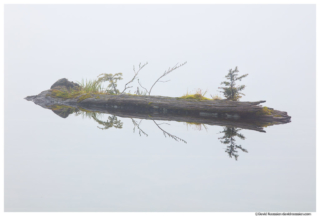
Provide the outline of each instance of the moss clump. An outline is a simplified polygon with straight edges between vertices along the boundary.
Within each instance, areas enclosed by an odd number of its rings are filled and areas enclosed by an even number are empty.
[[[205,97],[205,93],[206,95],[207,91],[204,92],[200,89],[198,89],[194,94],[190,94],[187,92],[184,96],[176,98],[179,99],[184,99],[199,100],[199,101],[206,100],[221,100],[221,98],[220,97],[216,95],[217,96],[212,96],[211,94],[212,99]]]
[[[283,117],[280,115],[274,115],[274,117]]]
[[[222,98],[217,95],[213,96],[211,94],[212,100],[221,100]]]
[[[76,98],[80,96],[80,98],[78,98],[78,102],[79,102],[90,97],[92,97],[91,94],[82,90],[76,90],[72,89],[68,91],[69,90],[62,90],[52,89],[50,94],[47,95],[56,98],[69,99]],[[108,93],[97,92],[96,94],[95,92],[96,96],[97,94],[96,99],[100,99],[100,97],[99,95],[108,95]]]
[[[269,126],[272,126],[273,124],[269,122],[270,123],[267,123],[261,124],[261,127],[265,128]]]
[[[82,93],[79,91],[74,91],[60,90],[54,89],[52,90],[51,91],[51,97],[58,98],[69,99],[74,98],[80,95]]]
[[[148,105],[151,105],[152,103],[153,102],[149,102]]]
[[[260,111],[256,112],[256,115],[272,115],[273,114],[273,110],[272,110],[267,107],[263,107]]]
[[[91,94],[89,93],[82,95],[78,98],[77,102],[80,102],[86,99],[91,97]]]
[[[213,100],[208,98],[200,94],[187,94],[181,97],[178,97],[178,99],[185,99],[200,100],[198,101],[205,100]]]
[[[269,126],[271,126],[277,124],[276,122],[264,122],[262,123],[260,122],[255,124],[257,124],[257,126],[265,128]]]
[[[128,93],[125,93],[125,95],[132,96],[150,96],[148,95],[141,95]]]

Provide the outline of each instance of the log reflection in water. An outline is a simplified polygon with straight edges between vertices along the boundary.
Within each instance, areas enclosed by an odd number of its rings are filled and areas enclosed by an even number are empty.
[[[87,118],[92,119],[100,125],[104,126],[102,127],[96,126],[100,129],[104,130],[112,128],[120,129],[123,127],[123,123],[118,115],[113,113],[108,113],[104,112],[87,110],[83,108],[61,105],[56,105],[49,107],[45,107],[52,110],[56,114],[63,118],[67,118],[69,115],[74,113],[77,116],[81,115],[83,118]],[[241,128],[229,126],[223,126],[223,131],[219,132],[224,134],[223,136],[218,138],[222,144],[227,145],[225,151],[229,156],[231,158],[235,158],[237,161],[239,156],[238,150],[241,150],[243,152],[248,153],[248,151],[240,145],[236,145],[236,138],[240,138],[241,140],[245,140],[245,136],[239,132],[243,129]],[[180,141],[186,143],[188,142],[183,139],[164,130],[160,125],[164,124],[171,125],[166,122],[158,123],[156,120],[168,121],[169,117],[157,116],[151,116],[147,114],[148,118],[141,118],[144,116],[137,113],[132,113],[131,117],[127,112],[126,115],[120,117],[129,118],[131,119],[134,127],[133,132],[137,131],[140,136],[144,135],[148,137],[148,134],[141,128],[141,124],[143,120],[151,120],[156,125],[158,129],[162,131],[165,137],[169,137],[179,142]],[[187,127],[191,126],[195,129],[200,131],[204,129],[207,130],[207,126],[212,124],[205,124],[203,118],[187,117],[188,120],[193,118],[199,122],[193,122],[185,121],[184,123]],[[238,124],[242,126],[245,124],[239,121],[235,121],[230,124]],[[104,114],[109,114],[107,121],[100,120],[106,115]],[[213,120],[208,118],[205,120],[209,122]],[[213,122],[217,122],[215,118]],[[178,118],[185,118],[182,116]],[[257,128],[251,127],[255,130]],[[225,120],[221,120],[222,122]]]

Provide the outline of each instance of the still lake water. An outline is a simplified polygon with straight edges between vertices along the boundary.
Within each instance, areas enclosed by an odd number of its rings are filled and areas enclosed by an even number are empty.
[[[267,127],[265,133],[249,130],[239,131],[246,139],[235,138],[236,144],[242,146],[247,152],[238,149],[238,158],[230,157],[226,151],[228,145],[222,144],[219,138],[224,136],[224,127],[205,125],[191,125],[184,122],[171,122],[157,121],[161,128],[187,142],[177,141],[165,135],[152,120],[143,120],[139,126],[147,135],[140,133],[130,118],[116,118],[122,122],[121,128],[111,127],[105,130],[100,129],[101,125],[91,118],[73,114],[63,119],[51,111],[22,99],[8,100],[5,107],[5,211],[229,211],[277,211],[308,212],[316,210],[316,185],[315,118],[296,118],[289,113],[292,117],[292,123]],[[108,121],[108,115],[98,115],[99,120]],[[135,119],[138,124],[140,119]]]

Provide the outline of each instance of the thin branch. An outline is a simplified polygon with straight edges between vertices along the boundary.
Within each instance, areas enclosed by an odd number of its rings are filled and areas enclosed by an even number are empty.
[[[113,87],[115,93],[116,91],[117,93],[117,90],[115,86],[115,82],[114,84],[113,79],[115,76],[115,74],[112,78],[111,80],[110,78],[110,81]]]
[[[173,68],[169,68],[168,70],[163,73],[164,74],[160,76],[155,82],[152,86],[149,91],[149,96],[151,93],[152,89],[157,82],[159,82],[159,80],[173,71],[186,64],[188,62],[184,62],[183,64],[178,65],[179,63],[176,64]]]
[[[144,64],[142,66],[140,62],[139,67],[139,68],[137,72],[136,73],[135,68],[133,65],[133,70],[135,74],[133,78],[127,83],[126,82],[125,87],[124,90],[120,93],[123,94],[126,89],[128,89],[127,85],[135,80],[137,76],[140,71],[141,70],[149,63],[147,62]]]
[[[169,82],[171,80],[168,80],[164,81],[157,81],[160,82],[164,82],[162,83],[166,82]]]
[[[147,92],[149,91],[144,87],[142,86],[138,78],[138,82],[140,86],[144,89],[145,89],[146,93]]]

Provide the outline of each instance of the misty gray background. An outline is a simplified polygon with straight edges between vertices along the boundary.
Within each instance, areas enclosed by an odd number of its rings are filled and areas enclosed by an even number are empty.
[[[316,36],[315,19],[315,5],[5,5],[5,170],[5,211],[315,211],[315,49]],[[218,140],[220,127],[209,127],[207,132],[194,130],[181,123],[171,123],[166,129],[188,141],[187,145],[164,137],[152,122],[146,121],[141,125],[150,132],[148,139],[132,132],[133,126],[130,119],[123,119],[124,126],[122,130],[112,129],[103,131],[96,128],[96,123],[91,120],[73,116],[63,119],[49,111],[24,100],[25,96],[37,94],[49,88],[57,79],[66,78],[72,81],[80,81],[84,78],[95,79],[99,74],[122,72],[124,80],[119,82],[120,90],[133,77],[133,65],[146,62],[150,63],[140,72],[139,79],[149,89],[154,81],[169,67],[185,61],[189,62],[165,78],[172,81],[158,84],[153,88],[152,95],[179,96],[201,87],[210,94],[222,96],[217,90],[229,69],[238,66],[240,74],[250,74],[241,83],[247,86],[242,101],[266,100],[265,105],[287,112],[292,118],[292,123],[268,128],[266,134],[250,131],[242,132],[248,139],[241,141],[249,153],[240,153],[239,161],[230,160]]]

